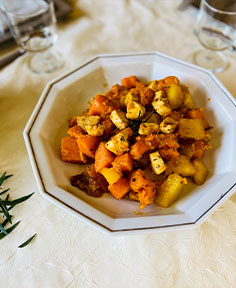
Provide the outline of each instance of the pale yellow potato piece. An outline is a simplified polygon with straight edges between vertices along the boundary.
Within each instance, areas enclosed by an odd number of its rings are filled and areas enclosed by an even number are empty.
[[[100,172],[105,178],[109,184],[109,185],[113,185],[115,183],[120,179],[121,175],[118,173],[112,168],[103,168]]]
[[[205,181],[207,177],[209,172],[208,171],[201,159],[195,159],[194,161],[193,159],[193,164],[196,170],[196,172],[194,176],[194,182],[198,185],[202,185]]]
[[[194,166],[191,162],[188,156],[184,155],[180,155],[180,157],[174,162],[173,167],[173,172],[178,174],[184,177],[193,176],[194,176],[196,172],[196,168]]]
[[[157,191],[156,203],[160,206],[164,208],[166,208],[168,207],[174,202],[178,199],[181,193],[182,188],[184,184],[187,184],[187,180],[179,175],[177,174],[172,174],[168,176],[168,177],[163,183],[160,188],[158,192]]]
[[[201,140],[205,138],[205,131],[204,124],[202,119],[185,119],[185,118],[179,120],[179,134],[181,138],[189,138],[197,140]]]
[[[170,86],[167,91],[167,98],[172,110],[179,108],[182,105],[184,97],[184,95],[181,88],[178,84],[174,83],[171,83]]]
[[[181,85],[181,88],[183,92],[184,97],[183,102],[183,104],[186,108],[191,109],[194,107],[194,102],[191,94],[188,89],[185,85]]]

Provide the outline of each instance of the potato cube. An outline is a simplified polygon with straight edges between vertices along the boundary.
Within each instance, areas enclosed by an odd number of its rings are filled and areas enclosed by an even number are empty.
[[[165,208],[169,207],[172,203],[178,199],[181,193],[182,188],[184,184],[187,184],[187,180],[179,175],[177,174],[172,174],[168,176],[168,177],[163,183],[161,186],[159,191],[157,192],[156,203],[160,206],[164,208]]]
[[[192,98],[192,96],[187,87],[183,85],[181,85],[181,88],[183,92],[184,97],[183,102],[184,106],[189,109],[192,109],[194,106],[194,102]]]
[[[121,130],[126,128],[128,126],[129,122],[127,118],[125,117],[125,113],[122,111],[113,110],[111,114],[110,113],[110,118],[113,123],[117,128]]]
[[[143,117],[146,112],[145,107],[142,105],[134,101],[130,101],[127,106],[127,110],[126,117],[129,119],[133,120],[138,119]]]
[[[141,123],[139,127],[139,129],[138,133],[141,135],[148,135],[152,133],[157,133],[159,130],[159,125],[156,123]]]
[[[209,172],[208,171],[201,159],[195,159],[194,161],[193,159],[193,164],[196,169],[196,172],[194,176],[194,182],[198,185],[202,185],[205,181],[207,177]]]
[[[196,173],[196,169],[195,166],[191,163],[190,158],[185,155],[180,155],[180,157],[176,160],[175,161],[173,167],[173,172],[178,174],[184,177],[192,176]]]
[[[172,134],[176,127],[177,127],[178,123],[178,122],[174,120],[174,119],[170,117],[166,117],[160,124],[160,129],[162,133],[167,134]]]
[[[182,105],[184,97],[181,87],[177,84],[175,83],[171,83],[167,91],[167,95],[168,101],[170,105],[173,110],[178,108]]]
[[[179,122],[179,134],[181,138],[191,138],[197,140],[201,140],[205,138],[205,133],[204,124],[202,119],[180,119]]]
[[[208,130],[205,131],[205,136],[204,141],[208,142],[212,140],[212,133]]]
[[[149,157],[150,155],[151,165],[153,170],[157,175],[160,174],[165,171],[167,167],[166,166],[166,165],[160,155],[158,151],[151,153],[150,153]]]
[[[105,178],[109,184],[110,185],[112,185],[118,181],[121,176],[121,175],[112,168],[103,168],[100,172]]]

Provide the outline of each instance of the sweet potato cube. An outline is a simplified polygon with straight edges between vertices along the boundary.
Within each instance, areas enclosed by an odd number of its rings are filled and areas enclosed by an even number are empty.
[[[63,138],[62,137],[61,146],[61,159],[66,162],[77,163],[82,164],[80,163],[85,163],[87,162],[87,158],[80,150],[76,141],[76,139],[68,136]]]
[[[112,185],[109,186],[108,189],[114,197],[115,198],[119,200],[123,198],[130,190],[130,187],[128,179],[124,177],[121,177],[117,182]]]
[[[79,136],[84,134],[83,130],[79,127],[76,125],[73,126],[69,129],[67,133],[72,137],[74,138],[78,138]]]

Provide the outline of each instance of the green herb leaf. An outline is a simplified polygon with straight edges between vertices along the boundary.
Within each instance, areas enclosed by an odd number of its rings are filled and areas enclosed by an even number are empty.
[[[5,215],[4,216],[10,221],[8,222],[12,223],[11,220],[11,215],[9,213],[5,203],[3,203],[8,201],[4,201],[0,199],[0,206],[2,210],[1,212]]]
[[[10,201],[11,200],[4,201],[4,203],[6,206],[10,206],[10,208],[8,208],[8,211],[12,209],[14,206],[25,201],[31,197],[34,193],[34,192],[30,194],[14,200]]]
[[[0,195],[2,195],[10,190],[10,188],[9,188],[5,190],[0,193]]]
[[[19,220],[18,222],[11,226],[10,228],[6,229],[7,234],[1,233],[0,234],[0,240],[10,233],[17,227],[20,222]]]
[[[4,227],[8,224],[9,220],[7,219],[6,218],[2,224],[1,223],[2,227]]]
[[[143,122],[144,123],[148,121],[150,119],[154,112],[154,109],[150,114]]]
[[[19,244],[18,248],[22,248],[26,246],[33,240],[36,235],[36,232],[34,235],[30,237],[30,238],[20,245]]]
[[[2,186],[3,182],[12,176],[13,176],[13,174],[7,175],[6,176],[6,172],[4,172],[0,178],[0,188]]]
[[[7,232],[1,224],[0,225],[0,230],[3,234],[7,235]]]

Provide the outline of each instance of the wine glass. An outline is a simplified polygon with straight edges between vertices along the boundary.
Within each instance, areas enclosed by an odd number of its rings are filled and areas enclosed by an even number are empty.
[[[22,52],[25,51],[29,52],[28,61],[29,68],[34,72],[39,73],[46,73],[54,71],[62,66],[62,59],[59,53],[51,48],[55,42],[57,37],[56,30],[56,20],[53,2],[49,0],[0,0],[0,7],[5,15],[8,26],[16,42],[21,48]]]
[[[227,64],[227,60],[226,56],[222,52],[222,51],[231,47],[236,44],[236,8],[235,1],[229,0],[202,0],[201,2],[198,20],[197,19],[196,31],[200,42],[206,49],[198,52],[193,55],[193,59],[196,64],[200,66],[210,70],[214,72],[221,72],[226,68]]]

